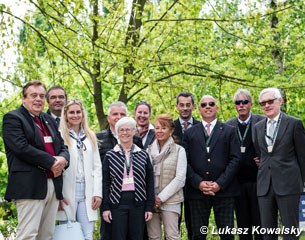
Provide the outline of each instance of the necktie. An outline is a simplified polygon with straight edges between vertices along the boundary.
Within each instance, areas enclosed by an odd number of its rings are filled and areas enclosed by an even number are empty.
[[[276,121],[274,120],[270,120],[269,123],[268,135],[271,139],[270,140],[270,144],[273,144],[275,139],[274,140],[275,135],[274,137],[275,127],[275,125]]]
[[[247,124],[244,120],[241,124],[244,126],[248,125]]]
[[[60,118],[58,117],[57,118],[56,116],[55,121],[58,128],[60,123]]]
[[[186,121],[185,122],[184,120],[183,125],[185,131],[188,127],[189,123]]]
[[[207,123],[209,124],[206,124],[206,127],[207,135],[210,136],[210,129],[211,123]]]

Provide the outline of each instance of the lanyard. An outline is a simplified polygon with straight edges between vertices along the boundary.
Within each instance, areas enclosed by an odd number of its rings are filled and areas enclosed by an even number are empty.
[[[242,137],[239,127],[237,127],[237,129],[240,141],[241,142],[241,146],[243,146],[243,141],[245,140],[247,133],[249,129],[250,123],[252,122],[249,121],[246,128],[244,133]]]
[[[282,114],[280,114],[279,118],[276,125],[275,129],[273,133],[273,136],[268,136],[267,133],[267,126],[266,124],[265,131],[265,136],[270,140],[272,145],[273,145],[275,138],[277,134],[280,123],[281,122]],[[268,125],[268,122],[267,123]]]
[[[129,174],[131,165],[133,158],[134,143],[131,148],[130,153],[129,161],[127,161],[126,153],[123,148],[121,144],[119,144],[119,146],[122,152],[123,152],[124,158],[124,164],[126,168],[127,175],[129,178]]]

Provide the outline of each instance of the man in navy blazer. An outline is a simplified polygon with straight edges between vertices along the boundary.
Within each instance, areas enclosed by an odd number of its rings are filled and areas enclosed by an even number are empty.
[[[275,88],[267,88],[262,90],[259,96],[259,101],[263,111],[268,119],[258,122],[255,126],[255,146],[261,159],[258,171],[257,182],[257,192],[261,217],[262,228],[276,229],[278,225],[278,210],[280,215],[281,224],[290,231],[283,235],[284,240],[288,240],[298,239],[293,229],[298,228],[299,224],[299,202],[300,194],[303,190],[303,185],[305,181],[305,131],[301,120],[287,115],[281,111],[281,107],[283,100],[279,89]],[[263,239],[277,239],[277,235],[265,235]]]
[[[59,200],[63,199],[62,190],[63,181],[62,176],[63,169],[68,166],[69,154],[66,148],[55,123],[50,115],[42,112],[44,107],[46,91],[45,87],[40,81],[34,80],[29,82],[23,87],[22,98],[23,105],[17,109],[4,115],[3,120],[3,137],[6,153],[8,165],[8,183],[5,195],[6,200],[15,202],[18,216],[18,222],[16,239],[38,239],[51,240],[53,235]]]
[[[185,131],[183,141],[183,145],[186,151],[188,164],[187,175],[187,183],[186,194],[188,195],[191,213],[192,239],[205,239],[208,231],[206,231],[209,224],[209,219],[212,207],[213,209],[216,223],[221,239],[234,239],[234,235],[227,232],[223,232],[225,228],[234,229],[234,199],[239,193],[239,185],[237,181],[236,174],[238,170],[241,156],[239,143],[236,132],[234,127],[228,125],[220,122],[216,118],[218,110],[216,99],[209,95],[206,95],[201,98],[199,106],[199,111],[202,117],[202,123],[196,125]],[[217,227],[213,226],[215,233]]]

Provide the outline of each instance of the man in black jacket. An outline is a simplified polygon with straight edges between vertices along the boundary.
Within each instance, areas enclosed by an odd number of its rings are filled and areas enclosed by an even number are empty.
[[[109,106],[107,120],[109,124],[109,128],[104,130],[101,132],[96,134],[98,141],[99,151],[102,163],[106,154],[109,150],[114,148],[114,147],[118,142],[117,137],[115,133],[115,125],[117,121],[123,117],[127,116],[127,108],[125,104],[122,102],[118,101],[110,104]],[[105,222],[105,221],[101,220],[102,222],[100,228],[100,232],[101,240],[111,240],[110,232],[111,224]],[[141,138],[137,136],[134,136],[133,141],[138,147],[143,148],[143,146]],[[102,210],[100,210],[101,218],[102,219],[103,219],[102,214]]]
[[[226,123],[236,128],[240,143],[241,158],[240,168],[237,174],[237,177],[240,185],[241,195],[235,198],[235,211],[238,228],[249,229],[248,234],[241,234],[239,237],[240,240],[253,240],[251,239],[259,240],[263,239],[263,235],[258,235],[252,236],[252,227],[261,226],[256,184],[257,186],[257,176],[259,159],[253,144],[254,132],[254,125],[258,122],[264,119],[264,116],[253,114],[251,112],[253,102],[252,97],[249,91],[244,89],[239,89],[234,96],[234,103],[238,116],[231,119]]]
[[[68,166],[69,157],[69,153],[51,116],[43,112],[45,101],[46,90],[44,84],[36,80],[28,82],[23,88],[22,95],[22,104],[19,108],[4,115],[3,120],[3,137],[8,165],[8,183],[5,195],[5,199],[9,201],[14,201],[17,210],[18,220],[16,239],[28,239],[32,238],[48,240],[52,240],[55,224],[56,213],[58,209],[59,201],[63,199],[62,190],[63,179],[62,176],[63,169]]]
[[[174,122],[175,126],[174,132],[173,134],[176,139],[176,142],[181,145],[184,132],[191,127],[196,124],[201,123],[192,117],[192,113],[196,106],[195,103],[195,98],[193,94],[189,92],[181,92],[177,95],[176,100],[176,110],[178,111],[179,115],[178,120],[177,118]],[[188,239],[192,239],[191,221],[190,216],[190,212],[188,200],[186,194],[184,194],[184,217],[187,230],[188,238]],[[179,223],[179,227],[181,223],[181,218],[180,216]]]

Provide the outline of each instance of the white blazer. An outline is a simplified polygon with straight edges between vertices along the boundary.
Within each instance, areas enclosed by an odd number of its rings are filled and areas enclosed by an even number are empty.
[[[83,141],[86,146],[86,151],[83,152],[84,160],[85,189],[85,198],[87,212],[89,221],[96,221],[98,218],[98,209],[93,211],[91,205],[92,201],[92,197],[95,196],[102,197],[102,166],[100,157],[97,145],[94,150],[90,140],[87,138]],[[67,170],[64,171],[63,176],[63,194],[64,198],[68,201],[69,205],[66,205],[65,208],[71,220],[75,221],[76,217],[75,199],[76,179],[77,165],[78,157],[77,155],[78,153],[75,140],[71,138],[72,145],[69,149],[70,157],[70,164]],[[58,211],[57,220],[63,221],[67,220],[65,213],[62,211]]]

